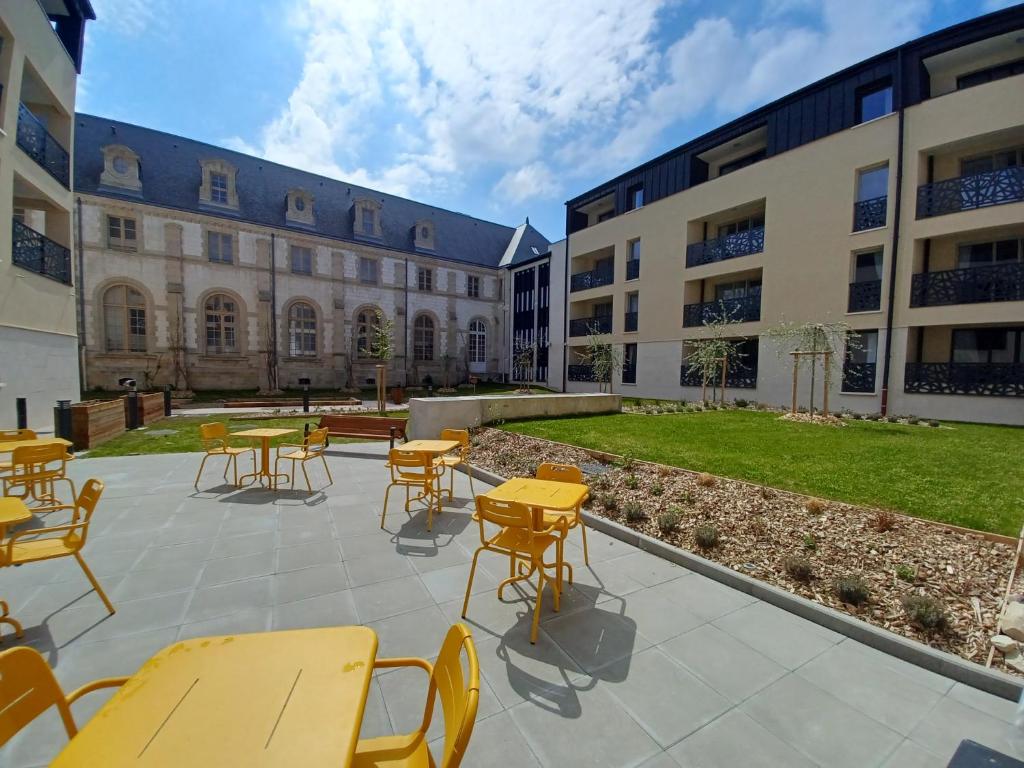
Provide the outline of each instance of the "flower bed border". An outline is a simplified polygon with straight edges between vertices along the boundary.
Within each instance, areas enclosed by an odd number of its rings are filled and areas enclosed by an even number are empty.
[[[588,526],[630,545],[719,582],[890,655],[948,678],[1011,701],[1018,701],[1024,688],[1024,681],[1009,675],[899,635],[742,573],[585,510],[581,513]],[[458,465],[458,470],[468,473],[471,469],[474,477],[493,485],[500,485],[506,478],[475,466]],[[605,457],[620,458],[610,454],[582,449],[595,458]],[[975,534],[984,533],[928,521],[940,526]],[[1007,537],[991,534],[998,541],[1005,541]],[[556,445],[568,445],[547,440]],[[743,483],[755,487],[762,487],[749,483]],[[650,465],[654,462],[637,462]]]

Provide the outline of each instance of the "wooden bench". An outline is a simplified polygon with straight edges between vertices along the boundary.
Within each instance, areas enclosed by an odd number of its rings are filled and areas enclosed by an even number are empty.
[[[390,447],[394,448],[396,438],[406,441],[406,419],[397,418],[342,415],[324,415],[320,417],[319,428],[327,427],[329,436],[356,438],[386,439],[390,440]]]

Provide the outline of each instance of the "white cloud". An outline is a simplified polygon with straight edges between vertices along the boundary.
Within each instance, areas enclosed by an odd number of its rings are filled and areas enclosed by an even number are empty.
[[[95,24],[104,30],[109,30],[117,34],[129,37],[136,37],[147,31],[152,31],[155,27],[162,26],[163,22],[158,5],[147,0],[93,0],[93,6],[97,16]]]
[[[551,199],[559,194],[560,184],[552,169],[541,160],[509,171],[504,174],[495,186],[495,191],[500,197],[513,203],[520,203],[530,198],[541,199]]]

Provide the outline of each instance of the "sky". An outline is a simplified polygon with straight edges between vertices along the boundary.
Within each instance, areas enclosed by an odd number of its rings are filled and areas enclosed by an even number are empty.
[[[81,111],[155,128],[508,225],[529,221],[553,241],[564,235],[564,201],[731,119],[868,56],[926,33],[1013,4],[1007,0],[623,0],[407,0],[174,0],[92,0],[98,19],[89,23],[77,108]]]

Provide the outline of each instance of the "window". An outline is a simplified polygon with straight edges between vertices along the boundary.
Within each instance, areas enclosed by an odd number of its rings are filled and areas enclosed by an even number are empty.
[[[958,268],[963,269],[994,264],[1019,262],[1024,260],[1024,240],[1014,239],[992,242],[966,244],[960,245],[958,251]]]
[[[622,384],[636,384],[637,355],[637,344],[632,343],[623,345]]]
[[[715,286],[716,296],[716,301],[726,301],[750,297],[759,296],[761,292],[761,279],[755,280],[743,280],[727,283],[719,284]]]
[[[890,82],[882,84],[876,84],[858,92],[857,99],[857,123],[863,123],[883,116],[892,112],[892,87]]]
[[[866,331],[852,331],[847,334],[846,359],[847,363],[862,364],[875,364],[877,360],[878,342],[878,330],[868,330]]]
[[[133,287],[125,285],[116,285],[106,290],[103,297],[103,311],[105,346],[107,351],[123,351],[146,352],[146,319],[145,300],[142,294]]]
[[[418,266],[417,271],[417,282],[418,290],[423,291],[432,291],[432,270]]]
[[[957,77],[957,86],[958,90],[986,83],[1024,73],[1024,58],[1014,61],[997,65],[981,70]]]
[[[414,342],[413,347],[415,361],[432,361],[434,358],[434,322],[428,315],[420,315],[415,319],[414,326]]]
[[[480,276],[469,275],[467,278],[467,296],[471,298],[480,298]]]
[[[122,155],[117,155],[112,160],[112,167],[115,172],[122,175],[128,173],[128,160]]]
[[[746,218],[720,225],[718,228],[718,237],[721,238],[759,228],[764,226],[764,214],[758,214]]]
[[[366,309],[359,312],[356,319],[356,355],[360,358],[369,358],[373,353],[374,337],[378,323],[378,315],[377,310],[371,309]]]
[[[468,330],[468,351],[470,364],[486,364],[486,328],[485,323],[481,320],[474,320],[470,322]]]
[[[624,332],[636,332],[638,328],[639,294],[638,291],[626,294],[626,311],[624,321]]]
[[[366,207],[361,208],[360,221],[360,225],[362,234],[368,236],[375,236],[375,212],[372,208]]]
[[[207,299],[205,306],[206,330],[206,354],[213,354],[232,353],[237,351],[236,327],[237,321],[237,306],[234,300],[224,294],[215,294]]]
[[[15,207],[13,210],[13,219],[19,223],[24,225],[26,216],[25,209],[20,207]]]
[[[219,172],[210,172],[210,189],[211,201],[215,203],[228,204],[228,179],[227,174]]]
[[[628,250],[628,260],[633,261],[639,261],[641,254],[641,239],[636,239],[628,242],[627,246]]]
[[[855,254],[854,271],[854,277],[853,282],[858,283],[880,281],[882,278],[882,268],[883,256],[881,250]]]
[[[306,206],[305,199],[301,196],[296,196],[294,200],[294,206],[295,210],[300,212],[304,211]]]
[[[614,217],[614,210],[608,210],[601,213],[597,215],[597,221],[598,223],[606,221]]]
[[[1010,149],[972,158],[961,160],[961,176],[970,176],[1015,168],[1024,160],[1021,156],[1022,150]]]
[[[310,248],[299,246],[291,246],[290,250],[291,262],[291,272],[301,274],[312,274],[312,252]]]
[[[208,257],[210,262],[229,263],[233,263],[233,246],[232,235],[227,233],[208,231]]]
[[[378,279],[377,272],[377,260],[366,257],[360,257],[359,264],[359,278],[361,283],[375,285]]]
[[[954,329],[952,341],[952,363],[998,364],[1019,363],[1021,359],[1021,345],[1024,341],[1024,329],[1016,328],[977,328],[973,329]]]
[[[641,208],[644,204],[644,190],[643,185],[633,185],[627,189],[627,210],[632,210]]]
[[[303,302],[296,302],[291,305],[288,314],[288,324],[289,356],[315,356],[317,352],[317,345],[316,341],[317,333],[315,312],[312,306]]]
[[[108,247],[132,250],[136,250],[136,223],[135,219],[122,217],[108,216]]]
[[[859,171],[857,186],[857,201],[861,202],[887,196],[888,186],[888,166],[884,165],[873,168]]]
[[[762,148],[754,152],[723,164],[719,168],[718,175],[723,176],[755,163],[766,158],[766,149]]]

